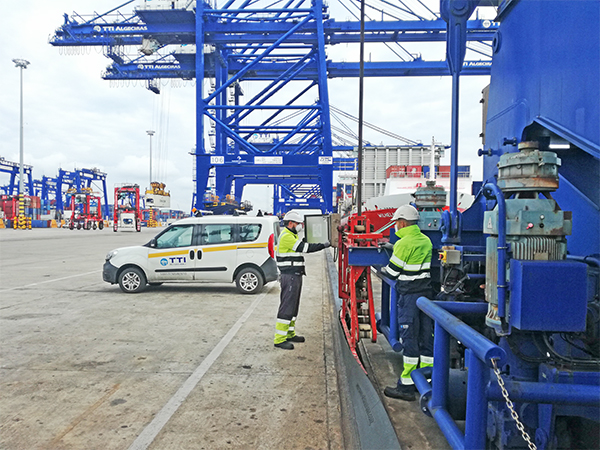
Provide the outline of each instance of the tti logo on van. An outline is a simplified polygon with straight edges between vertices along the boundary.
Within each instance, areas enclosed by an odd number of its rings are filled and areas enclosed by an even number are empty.
[[[183,257],[176,257],[162,258],[159,263],[163,266],[165,266],[169,264],[174,265],[181,265],[186,264],[187,260],[185,256],[181,256]]]

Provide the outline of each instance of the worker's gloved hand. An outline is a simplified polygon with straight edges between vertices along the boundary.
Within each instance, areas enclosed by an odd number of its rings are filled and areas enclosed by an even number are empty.
[[[380,244],[380,247],[384,248],[388,250],[393,250],[394,244],[388,243],[390,242],[386,242],[382,244]]]
[[[324,248],[328,248],[331,247],[331,243],[328,241],[327,241],[323,243],[324,247]]]

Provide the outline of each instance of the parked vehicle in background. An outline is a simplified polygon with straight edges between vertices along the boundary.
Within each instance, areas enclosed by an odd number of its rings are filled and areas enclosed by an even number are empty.
[[[276,216],[253,217],[245,216],[227,216],[223,215],[186,218],[178,221],[165,229],[145,245],[121,248],[112,251],[107,254],[103,270],[103,280],[112,284],[118,284],[124,293],[135,293],[143,291],[147,284],[159,285],[165,282],[235,282],[238,291],[244,294],[254,294],[259,292],[266,283],[277,280],[278,275],[277,266],[274,258],[279,232],[279,222]]]

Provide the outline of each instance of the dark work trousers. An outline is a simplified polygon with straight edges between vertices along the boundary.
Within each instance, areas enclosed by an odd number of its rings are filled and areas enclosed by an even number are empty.
[[[278,319],[292,320],[297,317],[302,287],[303,275],[281,273],[280,278],[280,285],[281,289],[280,298],[280,303],[277,315]]]
[[[417,307],[416,302],[419,297],[428,295],[428,294],[399,294],[397,298],[398,332],[398,337],[403,347],[403,355],[407,357],[413,357],[417,358],[421,356],[433,357],[433,320]]]

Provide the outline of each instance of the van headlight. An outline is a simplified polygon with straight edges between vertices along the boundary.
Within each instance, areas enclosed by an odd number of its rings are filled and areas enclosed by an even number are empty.
[[[112,251],[111,251],[106,255],[105,260],[108,261],[118,253],[118,250],[114,250]]]

